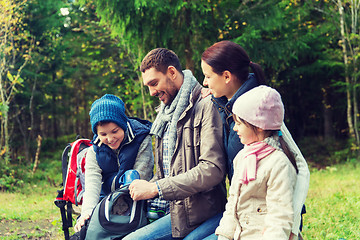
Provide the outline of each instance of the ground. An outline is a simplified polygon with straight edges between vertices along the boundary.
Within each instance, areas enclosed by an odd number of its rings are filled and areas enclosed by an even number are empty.
[[[57,227],[52,224],[52,220],[47,219],[43,220],[34,221],[34,220],[25,221],[11,220],[4,220],[4,219],[0,221],[0,239],[26,239],[47,240],[62,239]]]

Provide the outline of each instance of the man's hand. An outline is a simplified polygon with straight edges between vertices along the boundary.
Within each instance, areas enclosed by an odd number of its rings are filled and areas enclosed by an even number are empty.
[[[156,183],[151,183],[145,180],[140,180],[136,179],[131,183],[129,187],[130,193],[131,198],[135,201],[141,200],[145,200],[153,198],[159,195],[158,190]]]
[[[201,90],[201,94],[202,98],[204,98],[210,95],[211,95],[211,90],[208,88],[202,88]]]

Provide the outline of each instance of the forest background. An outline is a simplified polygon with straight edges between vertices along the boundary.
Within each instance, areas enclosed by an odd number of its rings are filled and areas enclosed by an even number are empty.
[[[157,47],[164,47],[174,50],[178,55],[184,68],[191,69],[201,84],[203,77],[200,67],[200,59],[203,51],[217,41],[230,40],[243,46],[253,62],[259,63],[264,69],[268,83],[281,93],[285,106],[286,124],[303,152],[311,168],[321,169],[340,163],[357,164],[359,157],[359,67],[360,35],[359,20],[360,0],[246,0],[242,1],[226,0],[91,0],[0,0],[0,128],[0,190],[7,192],[21,191],[27,183],[33,184],[37,181],[44,181],[55,186],[61,178],[60,154],[64,147],[78,135],[88,138],[92,137],[88,113],[92,102],[106,93],[112,93],[122,98],[126,104],[126,113],[131,116],[154,120],[159,101],[149,95],[148,89],[143,86],[139,69],[140,62],[148,51]]]

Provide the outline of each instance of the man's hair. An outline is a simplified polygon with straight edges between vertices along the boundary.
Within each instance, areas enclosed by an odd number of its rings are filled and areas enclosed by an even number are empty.
[[[152,50],[146,55],[142,61],[140,68],[140,71],[144,73],[147,70],[153,67],[158,71],[164,73],[162,74],[166,74],[168,67],[171,66],[175,67],[179,73],[180,72],[182,75],[182,69],[178,56],[172,51],[168,49],[162,48],[157,48]]]

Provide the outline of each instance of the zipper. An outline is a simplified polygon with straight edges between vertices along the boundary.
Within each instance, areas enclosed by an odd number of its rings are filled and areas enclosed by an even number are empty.
[[[134,134],[130,124],[129,123],[128,121],[127,124],[127,129],[126,134],[127,132],[126,137],[127,137],[129,141],[120,146],[120,148],[118,150],[116,158],[117,158],[118,168],[120,168],[119,155],[120,153],[122,148],[127,145],[131,143],[135,138],[135,134]]]

